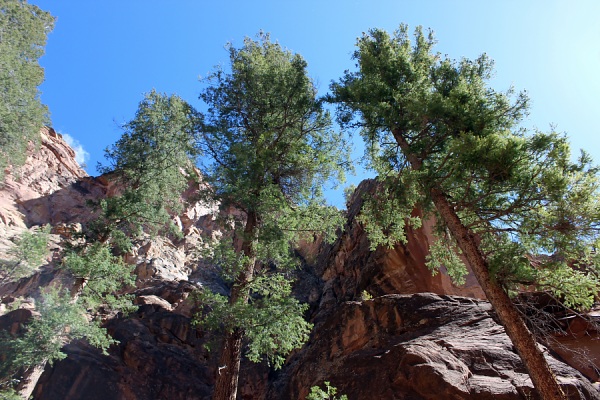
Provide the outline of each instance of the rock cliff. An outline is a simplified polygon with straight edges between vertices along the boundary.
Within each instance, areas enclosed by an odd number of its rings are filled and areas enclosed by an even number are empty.
[[[297,272],[296,296],[311,305],[307,316],[315,325],[308,343],[289,357],[281,371],[272,371],[264,364],[243,363],[238,397],[242,399],[303,399],[311,387],[329,381],[351,399],[533,399],[531,383],[501,326],[494,321],[494,314],[474,279],[470,276],[464,286],[455,286],[444,272],[433,277],[424,264],[432,227],[427,222],[422,229],[408,231],[408,244],[371,252],[365,233],[355,219],[361,204],[360,193],[377,189],[373,181],[365,181],[350,202],[346,227],[333,245],[316,242],[297,249],[305,263]],[[174,218],[184,233],[184,239],[174,241],[164,237],[140,239],[126,261],[136,265],[137,282],[134,291],[139,309],[128,316],[117,315],[106,322],[107,329],[119,342],[105,356],[84,342],[71,343],[65,347],[68,358],[47,367],[34,392],[34,399],[209,399],[216,376],[218,355],[207,351],[203,345],[212,338],[210,334],[191,325],[191,314],[195,306],[188,294],[202,285],[223,292],[227,290],[213,266],[203,264],[195,252],[203,232],[215,232],[214,207],[196,203]],[[19,176],[10,175],[0,191],[0,253],[10,245],[12,236],[25,229],[48,223],[53,226],[53,246],[59,248],[61,239],[90,218],[86,199],[97,199],[115,190],[107,177],[94,178],[87,176],[74,160],[74,153],[52,129],[44,129],[41,149],[31,153],[24,171]],[[546,356],[571,399],[600,399],[596,386],[580,373],[559,360],[556,353],[546,350]],[[49,263],[31,277],[0,288],[3,304],[15,298],[35,296],[37,288],[59,278],[54,262]],[[25,301],[22,309],[6,313],[6,307],[1,308],[0,327],[13,331],[31,314]],[[592,350],[592,365],[582,365],[581,369],[594,369],[596,350]],[[568,346],[578,347],[578,338],[570,338]],[[364,291],[374,299],[362,300]]]
[[[81,168],[75,160],[75,153],[52,128],[44,128],[41,132],[41,144],[38,150],[31,145],[25,165],[18,171],[13,171],[8,174],[0,192],[0,229],[7,229],[24,228],[35,225],[64,222],[76,219],[80,215],[83,205],[80,200],[81,195],[87,191],[80,186],[85,186],[88,179],[87,173]],[[93,196],[100,196],[104,193],[97,192]]]
[[[363,290],[373,296],[388,294],[408,294],[426,292],[467,296],[483,299],[485,296],[473,275],[469,273],[463,286],[454,285],[448,275],[442,272],[433,276],[424,263],[430,242],[433,237],[433,222],[426,219],[420,229],[407,228],[407,244],[398,244],[392,249],[381,247],[374,251],[369,251],[369,242],[366,233],[355,219],[361,208],[363,194],[378,190],[375,180],[365,180],[358,187],[349,202],[347,223],[343,233],[333,246],[321,248],[319,264],[321,276],[327,283],[326,290],[332,290],[338,300],[353,300],[359,298]]]
[[[535,398],[531,382],[504,329],[494,321],[494,315],[488,302],[464,297],[420,293],[411,295],[387,295],[360,302],[344,302],[324,316],[318,316],[310,342],[290,360],[281,377],[274,381],[269,394],[270,399],[303,399],[310,387],[328,381],[352,399],[526,399]],[[599,399],[597,390],[580,374],[546,352],[546,356],[560,383],[572,399]]]

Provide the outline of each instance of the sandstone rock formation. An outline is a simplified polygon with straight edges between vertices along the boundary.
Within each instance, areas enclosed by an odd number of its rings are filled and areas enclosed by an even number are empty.
[[[91,400],[122,399],[205,399],[210,398],[214,367],[213,363],[207,361],[209,357],[203,345],[207,340],[202,334],[191,326],[190,319],[173,311],[174,305],[155,295],[141,297],[139,310],[126,318],[117,318],[107,324],[108,331],[121,343],[112,347],[109,356],[104,356],[96,349],[90,347],[84,343],[73,343],[66,348],[69,357],[63,361],[57,362],[53,368],[48,368],[38,384],[34,393],[34,399],[87,399]],[[168,294],[172,297],[177,291],[176,287]],[[186,288],[180,288],[180,294],[185,293]]]
[[[349,206],[347,225],[339,238],[332,246],[319,241],[301,246],[297,252],[305,262],[296,273],[298,278],[294,293],[310,306],[308,316],[315,325],[308,344],[290,356],[282,371],[271,371],[267,365],[243,361],[238,399],[303,399],[311,387],[327,380],[352,399],[533,399],[531,383],[502,328],[494,320],[494,315],[476,282],[470,276],[464,286],[455,286],[443,271],[433,277],[424,264],[428,244],[432,238],[432,226],[427,222],[423,228],[407,232],[408,244],[371,252],[365,232],[355,220],[360,208],[360,193],[376,189],[374,181],[365,181]],[[216,207],[194,202],[174,219],[184,234],[184,239],[173,240],[163,237],[139,239],[125,260],[136,265],[137,283],[132,290],[140,309],[128,316],[119,315],[107,321],[106,328],[120,343],[110,348],[108,357],[82,341],[66,345],[67,358],[47,367],[34,392],[34,399],[209,399],[217,372],[218,354],[206,350],[204,345],[215,338],[190,323],[196,306],[189,294],[198,288],[207,287],[225,294],[228,290],[215,267],[201,262],[197,252],[206,235],[216,237],[219,233],[214,220]],[[85,201],[117,192],[109,177],[90,178],[75,164],[73,151],[49,128],[42,132],[42,146],[39,152],[31,154],[24,174],[19,177],[11,176],[0,192],[0,244],[10,245],[9,239],[20,230],[47,223],[53,224],[54,248],[91,217]],[[52,261],[31,277],[0,288],[3,302],[34,296],[37,289],[62,278]],[[599,393],[588,379],[547,352],[547,357],[572,399],[600,399]],[[0,308],[0,328],[15,332],[31,313],[27,300],[22,309],[6,313],[6,307]],[[359,300],[365,291],[375,298],[371,300]],[[597,379],[586,370],[588,378]]]
[[[41,146],[36,152],[31,145],[25,165],[18,171],[12,171],[8,174],[0,192],[0,228],[4,229],[13,228],[24,228],[45,223],[65,222],[74,219],[83,205],[79,201],[79,196],[69,196],[85,190],[81,187],[88,175],[78,164],[75,160],[75,153],[52,128],[44,128],[41,132]],[[54,193],[60,193],[60,198],[52,198]],[[65,189],[72,188],[67,194]]]
[[[398,244],[392,249],[381,247],[374,251],[369,251],[369,242],[366,233],[355,219],[362,207],[362,195],[378,189],[375,180],[365,180],[359,186],[352,197],[348,211],[348,222],[340,239],[330,248],[324,249],[320,263],[324,268],[322,278],[328,282],[328,289],[333,290],[337,299],[352,300],[359,298],[361,293],[365,291],[374,296],[397,293],[404,294],[427,292],[468,296],[478,298],[485,297],[474,276],[469,273],[463,286],[454,285],[449,276],[442,271],[434,276],[424,264],[429,245],[433,237],[433,221],[425,220],[422,228],[417,229],[407,228],[407,244]]]
[[[387,295],[361,302],[345,302],[324,315],[318,315],[310,342],[290,360],[282,375],[272,384],[269,399],[300,399],[305,397],[310,387],[329,381],[338,388],[338,393],[348,393],[350,399],[522,399],[535,398],[531,382],[504,329],[495,322],[489,303],[471,298],[420,293],[412,295]],[[600,395],[595,387],[579,373],[546,353],[547,358],[570,399],[599,399]]]

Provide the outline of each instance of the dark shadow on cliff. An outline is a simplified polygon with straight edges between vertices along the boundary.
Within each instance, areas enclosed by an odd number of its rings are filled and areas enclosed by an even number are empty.
[[[92,210],[87,203],[88,200],[96,200],[104,197],[107,192],[106,180],[102,178],[87,177],[72,183],[66,187],[58,190],[46,196],[41,196],[37,198],[24,201],[17,203],[18,209],[25,217],[25,222],[28,227],[49,223],[53,225],[61,223],[65,224],[88,221],[93,215]]]

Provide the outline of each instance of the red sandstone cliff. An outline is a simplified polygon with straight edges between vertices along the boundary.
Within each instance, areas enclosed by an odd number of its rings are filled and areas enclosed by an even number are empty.
[[[30,225],[38,223],[58,222],[63,217],[72,217],[66,212],[73,203],[68,197],[64,197],[54,203],[61,209],[57,210],[42,206],[40,200],[76,184],[87,177],[87,173],[81,168],[75,160],[75,153],[52,128],[44,128],[41,132],[41,145],[37,151],[33,151],[33,146],[31,146],[25,165],[18,171],[13,171],[7,175],[6,179],[0,191],[0,228],[6,229],[15,228],[25,228]],[[28,202],[35,202],[36,206],[30,206]]]
[[[531,383],[502,328],[495,322],[493,313],[478,287],[471,277],[465,286],[456,287],[443,272],[433,277],[424,264],[432,226],[408,231],[408,244],[370,252],[366,235],[354,218],[360,209],[360,199],[357,195],[349,209],[345,230],[333,245],[314,244],[298,249],[306,261],[297,274],[296,295],[311,306],[309,317],[315,325],[308,343],[292,355],[281,371],[271,372],[266,365],[243,362],[239,399],[302,399],[312,386],[328,380],[351,399],[531,399]],[[67,358],[46,369],[33,393],[36,399],[209,399],[214,381],[218,354],[208,353],[203,346],[211,335],[190,325],[193,304],[187,295],[197,287],[208,286],[215,290],[226,291],[214,268],[199,261],[194,252],[203,231],[214,231],[213,208],[196,202],[175,219],[185,233],[184,239],[174,242],[167,238],[142,238],[127,259],[136,265],[138,311],[126,318],[116,317],[106,322],[107,329],[120,343],[112,347],[107,357],[83,342],[66,345]],[[31,153],[21,177],[10,176],[0,191],[0,245],[8,246],[11,235],[30,226],[51,223],[55,232],[65,234],[71,224],[86,221],[89,215],[85,199],[98,198],[112,191],[109,180],[88,177],[74,161],[74,152],[50,129],[44,129],[40,151]],[[573,399],[600,398],[595,386],[579,373],[546,353],[553,367]],[[4,304],[14,298],[35,296],[37,286],[48,285],[56,276],[56,267],[51,262],[33,276],[0,288]],[[13,329],[30,314],[19,310],[7,313],[1,307],[0,325]],[[373,182],[364,182],[360,190],[377,190]],[[363,290],[374,296],[372,300],[360,300]],[[54,235],[54,244],[60,247],[60,235]]]

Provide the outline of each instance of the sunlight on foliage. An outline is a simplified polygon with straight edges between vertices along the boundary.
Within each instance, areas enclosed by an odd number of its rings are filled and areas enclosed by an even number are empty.
[[[120,191],[114,196],[102,199],[93,205],[101,211],[100,217],[89,224],[88,234],[93,240],[110,241],[118,250],[127,251],[131,246],[131,239],[140,235],[142,230],[153,235],[165,232],[181,238],[182,233],[173,223],[171,214],[181,212],[183,205],[182,194],[196,174],[193,170],[195,159],[199,153],[195,145],[194,127],[196,123],[195,112],[190,105],[174,94],[169,96],[153,91],[145,95],[139,105],[134,119],[125,125],[122,137],[112,146],[104,151],[110,166],[98,166],[101,172],[110,175],[120,186]]]
[[[421,228],[421,218],[413,214],[418,196],[416,183],[413,174],[408,173],[377,180],[383,183],[383,187],[372,194],[366,194],[363,206],[357,219],[363,226],[369,238],[371,251],[375,250],[377,246],[381,245],[391,248],[399,242],[406,244],[407,240],[406,233],[406,227]],[[396,181],[393,186],[389,185],[390,181]]]
[[[249,342],[246,355],[252,362],[258,362],[265,358],[276,369],[281,368],[287,354],[294,349],[300,347],[308,338],[312,325],[304,320],[302,316],[309,306],[301,304],[291,296],[291,284],[284,276],[279,274],[260,277],[255,278],[250,285],[250,298],[248,302],[239,301],[235,304],[229,304],[228,297],[205,290],[198,295],[198,301],[205,307],[205,312],[197,315],[194,321],[207,329],[231,331],[238,327],[243,327],[245,335]]]
[[[15,239],[15,245],[7,251],[11,258],[10,260],[0,260],[0,270],[4,275],[1,281],[16,280],[31,275],[36,268],[43,264],[48,253],[48,245],[49,235],[51,227],[47,225],[34,232],[25,231],[20,236]]]
[[[466,266],[463,261],[459,256],[462,252],[448,239],[444,241],[436,237],[434,243],[429,246],[429,253],[426,257],[426,265],[433,275],[436,275],[442,266],[446,269],[447,273],[455,284],[462,285],[465,283],[465,277],[468,273]]]
[[[41,104],[39,86],[44,82],[44,71],[37,61],[44,55],[47,36],[53,29],[54,19],[51,15],[32,4],[17,0],[0,0],[0,131],[0,184],[3,182],[6,168],[10,165],[20,167],[26,160],[29,141],[37,145],[40,141],[40,129],[49,122],[47,106]]]
[[[101,349],[106,355],[106,349],[115,342],[97,322],[90,322],[81,306],[73,301],[69,293],[54,289],[44,294],[36,306],[39,316],[33,317],[31,321],[26,324],[24,335],[16,337],[7,336],[1,341],[2,353],[7,355],[6,360],[2,365],[1,376],[9,376],[19,368],[23,367],[28,368],[61,359],[67,356],[61,351],[63,346],[73,340],[85,338],[90,344]]]
[[[356,69],[347,71],[339,81],[332,83],[329,101],[336,103],[338,120],[345,128],[359,128],[366,144],[366,155],[371,167],[380,174],[381,189],[366,198],[360,220],[368,233],[373,250],[378,243],[390,247],[407,239],[404,232],[414,205],[423,209],[426,216],[433,207],[433,196],[437,193],[438,205],[444,202],[446,214],[454,213],[471,236],[467,239],[477,244],[493,280],[513,294],[521,290],[548,290],[572,308],[589,308],[600,285],[590,274],[597,274],[597,262],[590,255],[600,238],[600,179],[589,155],[584,152],[574,161],[566,135],[555,132],[529,131],[519,125],[530,109],[526,92],[519,93],[510,87],[505,93],[492,89],[489,82],[493,74],[493,61],[485,54],[473,60],[465,59],[454,60],[434,51],[435,37],[418,26],[411,37],[407,25],[402,25],[392,34],[373,28],[358,39],[355,53]],[[461,267],[456,245],[438,240],[431,246],[427,264],[433,271],[444,265],[457,283],[465,270]],[[530,256],[536,258],[535,266],[528,260]]]
[[[126,313],[136,308],[132,304],[133,295],[117,294],[119,290],[135,284],[134,266],[125,264],[120,257],[113,256],[108,245],[93,242],[90,246],[77,252],[68,253],[63,261],[64,268],[72,274],[75,278],[81,282],[81,288],[78,300],[86,309],[95,310],[101,307],[106,310],[118,310]]]
[[[598,278],[589,273],[574,270],[573,268],[563,264],[551,269],[543,269],[539,271],[537,279],[539,287],[552,293],[563,302],[566,307],[576,309],[582,311],[589,310],[592,306],[597,296],[600,285]]]
[[[337,392],[337,388],[331,386],[329,381],[325,381],[325,390],[321,389],[319,386],[315,386],[311,387],[311,392],[307,395],[306,400],[346,400],[349,398],[345,395],[341,395],[338,397],[336,396]]]

